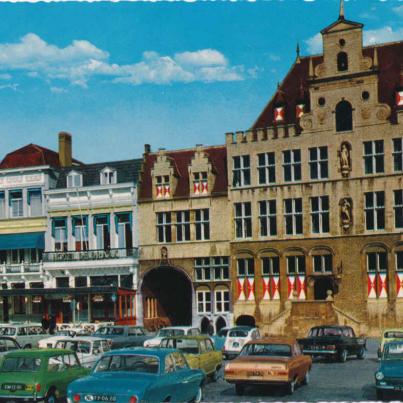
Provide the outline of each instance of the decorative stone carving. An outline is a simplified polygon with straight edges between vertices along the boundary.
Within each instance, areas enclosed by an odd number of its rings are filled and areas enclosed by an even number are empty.
[[[368,57],[365,57],[361,60],[360,65],[360,69],[363,70],[369,70],[372,66],[373,68],[373,62],[372,58]]]
[[[307,115],[303,115],[300,120],[300,124],[303,130],[310,130],[312,127],[312,120],[311,116]]]
[[[164,262],[168,261],[168,251],[167,246],[166,248],[165,246],[161,248],[161,261]]]
[[[319,111],[317,115],[319,124],[322,125],[323,125],[326,117],[326,111],[324,110],[320,110],[322,111]]]
[[[377,116],[378,120],[386,120],[390,117],[391,113],[391,108],[388,106],[390,105],[382,104],[377,107],[376,118]]]
[[[351,198],[342,198],[339,204],[340,206],[340,217],[341,225],[344,231],[348,231],[350,228],[352,224],[352,202]]]
[[[371,109],[369,107],[365,107],[361,109],[361,115],[362,119],[366,120],[370,118],[371,116]]]
[[[345,142],[343,142],[340,147],[340,149],[338,153],[339,155],[340,173],[341,171],[342,176],[346,178],[349,177],[351,169],[351,147],[349,143]]]
[[[325,75],[326,73],[326,67],[324,63],[322,63],[315,67],[315,74],[317,77],[321,77]]]

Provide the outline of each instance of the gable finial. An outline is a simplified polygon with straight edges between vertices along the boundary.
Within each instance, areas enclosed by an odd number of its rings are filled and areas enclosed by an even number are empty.
[[[340,0],[339,18],[341,20],[345,19],[344,18],[344,0]]]
[[[296,52],[296,59],[295,63],[297,64],[301,63],[300,54],[300,49],[299,44],[297,41]]]

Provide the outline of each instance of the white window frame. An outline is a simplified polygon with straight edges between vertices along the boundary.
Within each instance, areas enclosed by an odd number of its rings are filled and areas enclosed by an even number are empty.
[[[284,150],[283,153],[283,174],[284,182],[290,183],[291,182],[298,182],[302,180],[302,173],[301,150],[299,149],[294,149],[290,150]],[[290,179],[286,179],[286,171],[288,167],[290,169],[291,177]],[[286,161],[286,156],[289,152],[290,160],[291,161],[287,162]],[[299,168],[299,178],[296,177],[296,169]],[[299,153],[299,159],[300,160],[296,159],[296,154]]]
[[[176,241],[179,242],[186,242],[191,240],[190,217],[190,211],[188,210],[184,210],[182,211],[177,211],[175,212],[176,218]]]
[[[29,214],[32,217],[38,217],[43,215],[43,205],[42,190],[40,189],[35,189],[38,191],[40,203],[39,210],[37,214],[33,211],[32,206],[32,194],[30,195]],[[31,193],[32,192],[29,188],[27,193]]]
[[[306,274],[306,267],[305,256],[303,255],[288,255],[287,257],[286,255],[287,269],[287,275],[290,276],[298,275],[302,274]],[[296,271],[294,273],[290,273],[290,263],[291,259],[295,259],[295,267]],[[301,261],[302,262],[304,263],[302,265]]]
[[[280,274],[280,260],[279,256],[265,256],[261,257],[261,264],[262,276],[279,276]],[[269,262],[268,263],[268,272],[264,270],[265,268],[265,261]],[[276,261],[277,268],[278,269],[274,270],[274,263]]]
[[[240,239],[251,238],[253,233],[252,222],[252,207],[251,202],[243,202],[239,203],[234,203],[234,214],[235,234],[235,238]],[[250,215],[247,215],[246,210],[246,205],[249,205],[250,211]],[[237,206],[240,206],[241,210],[241,215],[237,215]],[[238,226],[240,226],[241,232],[241,236],[238,236],[237,231]],[[248,229],[250,229],[250,234],[248,234]],[[249,227],[248,225],[249,222]]]
[[[330,232],[330,221],[329,200],[329,196],[325,195],[326,196],[321,196],[311,197],[311,234],[321,234]],[[314,219],[316,216],[318,217],[319,227],[319,231],[314,231]],[[318,210],[313,210],[313,205],[316,198],[318,202]],[[327,209],[323,208],[325,198],[327,198]],[[327,221],[328,230],[326,232],[324,228],[325,220]]]
[[[274,184],[276,181],[276,171],[275,152],[267,152],[265,153],[261,153],[257,154],[257,159],[258,181],[259,185],[263,185]],[[262,166],[260,163],[260,157],[263,156],[264,162]],[[261,176],[264,176],[264,180],[261,180]],[[273,180],[270,180],[271,175],[273,178]]]
[[[11,194],[14,192],[9,192],[10,202],[10,217],[12,218],[16,218],[23,217],[24,215],[24,195],[23,190],[20,190],[21,194],[21,197],[17,198],[11,198]]]
[[[312,264],[313,272],[316,273],[332,273],[333,271],[333,258],[331,254],[330,253],[326,253],[324,254],[316,254],[312,256]],[[320,270],[316,270],[315,263],[315,262],[319,262],[320,268]],[[326,260],[329,259],[330,257],[330,267],[327,267]]]
[[[393,171],[396,172],[402,172],[403,170],[403,138],[394,138],[393,140],[392,138],[393,146],[393,154],[392,152],[393,158]],[[396,169],[396,165],[400,165],[400,169]],[[399,144],[399,149],[397,149],[397,144]]]
[[[364,157],[363,155],[364,163],[364,174],[369,175],[381,173],[384,173],[385,169],[384,152],[384,144],[383,140],[374,140],[372,141],[367,141],[363,142],[363,149]],[[377,170],[377,161],[380,159],[382,162],[382,170]],[[376,144],[382,144],[382,152],[376,152]],[[371,152],[367,154],[365,149],[367,144],[370,144],[371,148]],[[368,160],[370,164],[370,172],[366,172],[367,162]]]
[[[276,199],[267,200],[259,201],[259,233],[260,237],[269,237],[277,235],[277,206]],[[262,206],[265,206],[266,211],[264,215],[262,212]],[[262,229],[265,229],[265,235],[262,230]]]
[[[208,289],[201,288],[203,289],[197,289],[196,292],[197,310],[198,314],[202,314],[211,313],[212,309],[211,302],[212,304],[211,297],[211,291]],[[202,298],[198,298],[201,294]],[[201,310],[200,308],[201,305]]]
[[[250,171],[251,167],[251,163],[250,155],[241,155],[239,156],[234,156],[233,159],[233,172],[232,170],[233,179],[232,183],[234,188],[242,187],[246,186],[250,186],[251,182],[251,173]],[[239,166],[237,169],[235,166],[237,161],[239,161]],[[240,181],[235,181],[236,176]],[[247,159],[248,163],[246,164]]]
[[[386,221],[385,210],[385,191],[376,191],[374,192],[368,192],[364,193],[364,200],[365,204],[364,208],[365,214],[365,227],[367,231],[371,231],[384,230]],[[368,228],[368,224],[369,224],[368,220],[367,213],[372,212],[373,218],[373,228]],[[383,214],[383,227],[378,226],[378,216],[382,210]],[[369,195],[372,194],[373,206],[367,206],[367,195]],[[378,197],[381,193],[383,196],[383,205],[378,204],[379,202]]]
[[[302,235],[303,233],[303,202],[302,198],[292,198],[288,199],[284,199],[284,225],[286,235]],[[292,223],[292,233],[287,233],[287,218],[288,218],[291,217]],[[297,218],[301,216],[301,231],[297,233]],[[291,212],[287,212],[286,209],[286,202],[291,199]],[[301,210],[299,211],[296,210],[296,206],[297,200],[301,200]]]
[[[237,276],[240,277],[254,277],[255,273],[254,264],[254,259],[252,258],[237,258]],[[245,273],[240,273],[240,262],[243,261],[244,265]]]
[[[4,191],[0,191],[0,219],[6,218],[6,196]]]
[[[321,146],[319,147],[315,147],[309,148],[308,152],[309,156],[310,178],[312,180],[316,180],[327,179],[329,175],[328,170],[328,146]],[[316,171],[317,175],[315,178],[313,174],[314,170],[313,169],[316,165]],[[322,151],[325,150],[326,156],[324,159],[322,156]],[[312,159],[312,152],[316,152],[316,157]]]
[[[66,181],[67,188],[72,188],[81,187],[82,185],[82,174],[79,173],[75,171],[71,171],[67,176]]]
[[[214,299],[215,313],[219,314],[222,313],[226,313],[230,312],[230,292],[228,288],[220,288],[214,290]],[[220,298],[217,297],[220,296]],[[226,308],[227,305],[227,310]]]
[[[156,214],[156,219],[157,239],[158,243],[168,243],[172,242],[172,217],[170,212],[159,212],[157,213]],[[163,240],[160,240],[159,235],[159,228],[163,228]],[[158,217],[162,217],[162,221],[160,224],[158,221]],[[167,234],[169,231],[170,235],[169,240],[168,239]],[[168,219],[169,216],[169,221]]]
[[[196,240],[209,240],[210,238],[210,210],[208,209],[198,209],[194,211],[195,223],[195,236]],[[198,234],[198,227],[200,230],[200,237]]]
[[[117,182],[117,174],[116,170],[108,167],[105,167],[100,173],[100,184],[103,185],[107,185],[116,184]]]

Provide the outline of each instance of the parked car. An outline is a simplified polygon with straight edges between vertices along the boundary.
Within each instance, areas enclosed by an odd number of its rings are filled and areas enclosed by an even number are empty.
[[[341,362],[345,362],[348,356],[354,355],[361,360],[365,357],[366,349],[366,340],[362,337],[356,337],[354,330],[348,326],[338,326],[323,326],[313,327],[309,332],[307,338],[298,339],[304,354],[308,354],[312,356],[324,356]]]
[[[38,347],[38,342],[42,339],[48,337],[48,334],[42,329],[41,325],[23,324],[16,324],[4,325],[4,324],[0,326],[0,336],[6,336],[11,337],[19,343],[22,348],[33,348]]]
[[[250,341],[260,339],[260,334],[258,329],[254,327],[244,326],[237,326],[230,329],[227,334],[224,344],[223,351],[224,358],[233,358],[237,356],[240,352],[245,344]]]
[[[82,367],[75,353],[67,350],[45,349],[34,349],[32,350],[21,350],[7,353],[4,357],[0,365],[0,399],[14,401],[19,400],[23,401],[28,400],[45,400],[49,403],[54,403],[57,398],[62,398],[66,396],[67,385],[74,380],[88,374],[89,370]]]
[[[384,400],[386,392],[393,392],[391,391],[399,392],[401,398],[402,397],[403,385],[403,341],[395,341],[391,342],[385,343],[378,368],[375,374],[376,392],[378,400]]]
[[[393,341],[403,341],[403,329],[399,328],[401,329],[385,329],[382,333],[380,345],[377,352],[378,354],[378,358],[380,358],[382,354],[383,350],[384,344]]]
[[[97,363],[90,376],[74,381],[68,386],[68,403],[73,403],[97,401],[120,403],[148,401],[149,402],[187,402],[191,401],[199,403],[202,399],[202,385],[205,379],[203,371],[196,369],[190,369],[182,353],[178,350],[166,349],[157,349],[134,348],[130,349],[115,350],[105,354]]]
[[[231,328],[229,327],[225,327],[221,329],[216,333],[217,334],[211,336],[211,338],[214,343],[215,349],[219,351],[222,351],[224,346],[226,337],[228,333]]]
[[[5,336],[0,336],[0,356],[4,356],[7,352],[21,349],[21,347],[17,341],[14,338]]]
[[[212,340],[208,336],[204,336],[180,336],[165,338],[162,339],[160,347],[165,348],[172,348],[180,350],[184,355],[191,369],[202,369],[206,375],[211,377],[215,381],[217,380],[219,371],[222,366],[222,352],[215,350]]]
[[[226,365],[224,375],[226,381],[235,384],[236,394],[242,395],[246,386],[253,385],[271,385],[286,386],[288,394],[292,394],[298,384],[308,384],[310,372],[312,365],[312,358],[302,354],[300,347],[295,339],[270,338],[265,339],[250,341],[243,348],[239,356],[231,362]]]
[[[103,326],[98,328],[98,330],[93,333],[92,336],[111,340],[112,345],[112,349],[124,348],[129,347],[143,346],[144,341],[145,341],[152,337],[152,335],[147,334],[146,330],[140,326],[123,326]]]
[[[165,327],[160,329],[155,337],[147,339],[144,343],[144,347],[158,347],[164,337],[180,336],[184,336],[189,335],[196,336],[201,334],[200,329],[188,326],[172,326],[170,327]]]
[[[56,343],[60,340],[67,339],[71,339],[74,337],[63,335],[58,335],[54,336],[51,336],[43,339],[38,342],[38,348],[55,348]]]

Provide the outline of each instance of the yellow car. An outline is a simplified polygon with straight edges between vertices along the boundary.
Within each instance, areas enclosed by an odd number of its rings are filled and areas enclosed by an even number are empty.
[[[175,336],[171,337],[167,337],[162,339],[160,347],[165,348],[172,348],[179,349],[184,355],[191,369],[200,369],[214,381],[218,380],[218,373],[222,365],[222,352],[215,350],[212,340],[207,336]]]
[[[395,329],[386,329],[382,332],[381,341],[380,345],[378,349],[378,358],[380,358],[382,354],[384,345],[385,343],[393,341],[403,341],[403,328],[399,328]]]

